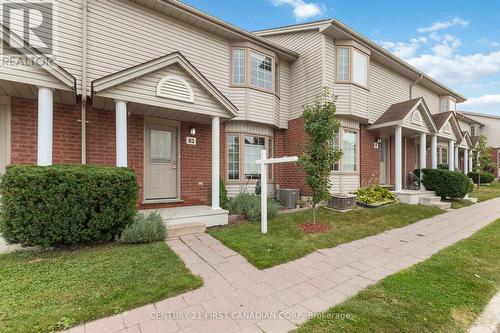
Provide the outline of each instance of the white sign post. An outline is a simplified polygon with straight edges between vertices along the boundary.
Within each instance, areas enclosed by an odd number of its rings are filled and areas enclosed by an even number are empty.
[[[261,168],[261,233],[267,233],[267,180],[267,166],[271,164],[283,163],[294,162],[298,162],[298,156],[289,157],[275,158],[267,159],[267,154],[266,150],[261,150],[261,159],[256,161],[257,164],[260,164]]]

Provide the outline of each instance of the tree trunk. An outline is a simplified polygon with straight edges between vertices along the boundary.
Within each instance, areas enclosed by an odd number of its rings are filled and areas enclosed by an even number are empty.
[[[313,224],[316,224],[316,206],[314,206],[313,209]]]

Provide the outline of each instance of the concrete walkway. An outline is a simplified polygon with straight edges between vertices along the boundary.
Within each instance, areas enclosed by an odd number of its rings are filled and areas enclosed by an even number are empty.
[[[118,332],[288,332],[314,314],[320,313],[354,295],[361,290],[385,277],[426,259],[438,251],[470,236],[477,231],[500,217],[500,198],[472,206],[456,210],[397,229],[329,249],[319,250],[300,259],[265,270],[258,270],[240,255],[207,234],[190,235],[167,241],[170,247],[181,257],[192,272],[201,275],[204,280],[204,287],[194,291],[110,317],[94,321],[72,329],[71,333]],[[330,318],[343,326],[342,317]]]

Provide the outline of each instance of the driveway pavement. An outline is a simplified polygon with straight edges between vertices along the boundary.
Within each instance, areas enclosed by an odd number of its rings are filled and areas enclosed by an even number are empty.
[[[284,332],[292,330],[315,314],[321,313],[387,276],[425,260],[440,250],[470,236],[477,231],[500,217],[500,198],[456,210],[397,229],[390,230],[380,234],[328,249],[318,250],[300,259],[264,270],[258,270],[243,257],[207,234],[196,234],[168,240],[168,245],[181,257],[192,272],[201,275],[204,280],[204,286],[196,290],[111,317],[101,319],[73,328],[71,333],[118,332]],[[330,318],[343,326],[343,316]]]

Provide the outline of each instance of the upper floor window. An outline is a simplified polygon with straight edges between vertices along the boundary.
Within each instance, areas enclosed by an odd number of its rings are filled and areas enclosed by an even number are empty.
[[[355,83],[365,87],[368,86],[368,56],[365,54],[353,48],[349,47],[338,47],[337,56],[337,81],[345,81]]]
[[[479,129],[477,125],[471,125],[470,130],[471,136],[474,137],[479,135],[478,130]]]
[[[449,110],[449,100],[447,99],[442,99],[441,102],[441,111],[444,112],[448,112]]]
[[[272,57],[252,50],[248,48],[232,48],[232,85],[248,86],[264,90],[272,91],[276,90],[277,94],[277,86],[279,83],[279,79],[278,74],[274,75],[278,65],[277,61]]]
[[[272,88],[273,80],[272,65],[273,61],[271,57],[265,56],[255,52],[251,52],[251,85],[262,89],[271,90]]]
[[[340,81],[349,81],[350,79],[350,60],[349,51],[350,49],[345,47],[341,47],[338,49],[337,60],[337,73],[338,71],[337,79]]]
[[[244,49],[235,49],[234,48],[232,58],[233,56],[233,71],[232,69],[233,77],[233,83],[235,84],[242,85],[246,83],[246,73],[245,69],[246,59],[246,50]]]

